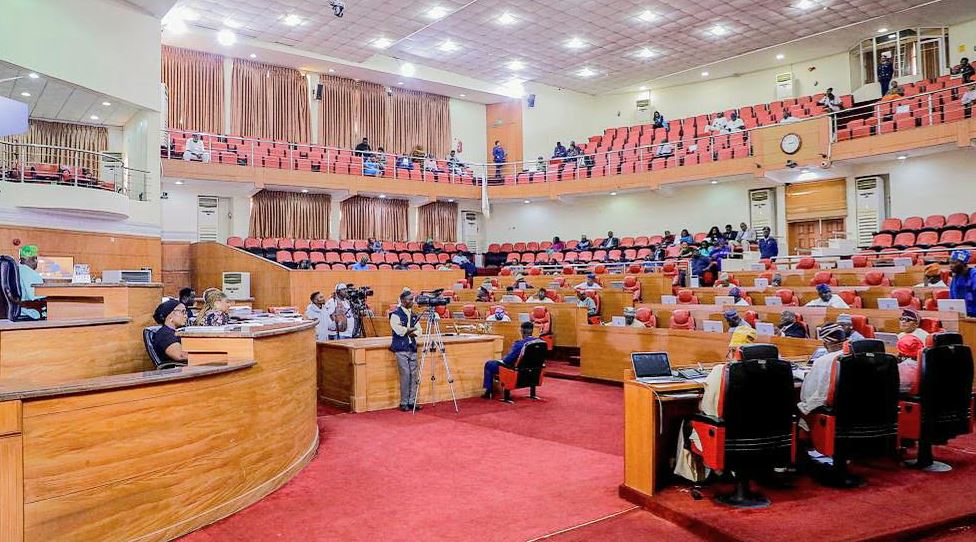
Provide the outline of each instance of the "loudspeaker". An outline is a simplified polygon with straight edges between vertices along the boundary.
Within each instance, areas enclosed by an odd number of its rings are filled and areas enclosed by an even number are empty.
[[[527,99],[527,103],[529,108],[534,108],[536,99],[536,95],[534,94],[528,94]]]
[[[322,83],[318,83],[316,87],[314,94],[314,99],[320,101],[321,101],[324,87]]]

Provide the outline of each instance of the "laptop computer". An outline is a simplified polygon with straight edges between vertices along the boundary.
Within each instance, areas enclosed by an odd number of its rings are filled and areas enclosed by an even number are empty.
[[[667,352],[633,352],[631,355],[632,366],[635,374],[636,380],[642,383],[659,383],[682,382],[683,380],[672,375],[671,368]]]

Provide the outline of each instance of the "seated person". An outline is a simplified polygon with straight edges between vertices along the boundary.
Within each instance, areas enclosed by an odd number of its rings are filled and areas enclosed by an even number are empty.
[[[783,280],[782,275],[778,273],[775,273],[772,278],[770,282],[770,286],[778,287],[782,286]]]
[[[716,133],[724,133],[727,127],[728,121],[725,117],[724,112],[719,112],[712,122],[708,127],[708,131]]]
[[[746,128],[743,120],[736,115],[738,113],[732,112],[728,121],[725,128],[725,133],[733,133],[742,131]]]
[[[552,299],[547,296],[547,290],[540,287],[537,291],[529,300],[530,302],[535,303],[555,303]]]
[[[678,258],[691,258],[699,254],[697,250],[689,245],[687,241],[682,240],[680,245],[680,249],[678,254]]]
[[[563,146],[561,142],[557,141],[552,154],[552,158],[565,158],[568,152],[565,146]]]
[[[358,271],[363,271],[368,270],[369,262],[369,256],[363,255],[358,262],[354,263],[350,268],[351,270]]]
[[[509,322],[512,320],[504,308],[499,306],[495,308],[494,312],[493,312],[487,316],[486,321],[491,322]]]
[[[899,85],[897,81],[891,81],[888,93],[882,98],[882,102],[886,101],[890,101],[898,99],[904,96],[905,92],[903,87]]]
[[[454,175],[463,175],[465,166],[464,164],[456,154],[456,151],[452,150],[449,155],[447,163],[448,167],[450,173]]]
[[[973,105],[976,104],[976,83],[969,86],[967,91],[961,98],[961,104],[964,108],[966,118],[971,118],[971,110]]]
[[[652,121],[654,129],[661,128],[665,128],[665,129],[669,128],[669,124],[663,116],[659,111],[655,111],[653,117]]]
[[[436,267],[436,270],[440,271],[444,271],[453,270],[452,266],[449,263],[443,262]]]
[[[516,290],[526,290],[531,288],[524,275],[520,272],[515,275],[513,287]]]
[[[154,312],[153,318],[160,326],[153,336],[152,347],[162,363],[175,362],[186,364],[188,358],[187,354],[182,348],[180,339],[176,334],[177,329],[186,325],[187,321],[187,311],[185,306],[176,299],[169,299],[158,305]]]
[[[581,237],[577,245],[576,250],[581,251],[590,250],[592,247],[592,243],[584,233]]]
[[[778,336],[804,339],[808,338],[808,334],[806,328],[797,321],[797,317],[795,313],[788,310],[781,312],[781,316],[777,331]]]
[[[384,253],[383,247],[383,243],[374,238],[368,238],[367,242],[368,250],[372,253]]]
[[[490,360],[485,363],[484,368],[484,378],[483,383],[484,393],[481,398],[487,399],[491,399],[492,395],[494,377],[499,373],[499,367],[503,365],[509,368],[514,368],[524,346],[528,343],[541,340],[532,336],[534,325],[530,322],[523,322],[520,326],[521,338],[513,343],[511,348],[502,360]]]
[[[756,331],[744,320],[739,315],[734,309],[728,309],[722,314],[729,326],[731,334],[727,355],[727,359],[733,359],[736,351],[741,346],[755,343],[757,336]]]
[[[396,164],[396,168],[400,169],[411,170],[413,169],[413,163],[408,156],[402,155],[397,158]]]
[[[501,297],[500,301],[504,303],[522,303],[522,299],[514,293],[514,287],[509,285],[506,289],[506,293]]]
[[[608,231],[607,236],[603,241],[601,245],[600,244],[601,248],[609,249],[613,249],[619,247],[619,239],[615,236],[613,231]]]
[[[848,309],[850,308],[844,300],[839,296],[832,293],[829,285],[823,284],[819,284],[815,287],[819,297],[806,303],[804,307],[826,307],[844,309]]]
[[[550,247],[547,251],[548,253],[561,252],[565,249],[565,244],[561,240],[559,236],[554,236],[552,241],[552,245]]]
[[[675,241],[679,243],[684,243],[690,245],[694,243],[694,238],[687,229],[682,229],[680,235],[681,236]]]
[[[369,176],[380,176],[383,172],[380,167],[379,163],[374,156],[370,155],[364,159],[363,166],[363,174]]]
[[[229,311],[231,304],[226,294],[222,291],[216,288],[210,288],[204,294],[204,305],[197,317],[194,325],[201,326],[222,326],[230,323]]]
[[[23,305],[34,305],[38,307],[21,306],[21,317],[33,320],[39,320],[45,317],[42,313],[42,303],[29,303],[44,300],[44,296],[37,296],[34,287],[36,285],[42,285],[44,281],[40,274],[36,271],[38,264],[38,248],[34,245],[24,245],[19,252],[20,259],[18,266],[20,285],[21,301]]]
[[[842,101],[836,97],[833,92],[833,88],[828,88],[823,98],[816,103],[829,112],[839,112],[842,108]]]
[[[713,287],[722,287],[726,288],[734,285],[730,281],[730,275],[726,272],[720,272],[716,281],[714,282]]]
[[[365,155],[371,154],[371,147],[368,142],[368,138],[363,138],[361,142],[354,147],[354,154],[361,157]]]
[[[411,153],[411,160],[418,164],[423,164],[427,154],[423,146],[418,144]]]
[[[424,254],[433,253],[438,253],[442,251],[437,248],[433,239],[431,236],[428,236],[422,245],[422,251]]]
[[[491,279],[487,278],[482,282],[476,294],[476,301],[481,302],[494,302],[494,296],[492,291],[493,285],[492,287]]]
[[[573,288],[579,290],[601,290],[603,287],[596,282],[596,275],[592,273],[588,273],[586,277],[585,281],[578,284]]]
[[[834,322],[844,330],[847,341],[852,341],[863,340],[866,338],[860,333],[853,329],[853,323],[851,315],[844,313],[837,316]]]
[[[948,288],[947,284],[942,280],[941,267],[936,263],[931,263],[924,268],[924,275],[923,282],[915,285],[915,287],[925,287]]]
[[[742,290],[738,287],[734,286],[729,290],[729,294],[733,299],[733,304],[736,306],[748,306],[750,305],[748,301],[742,297]]]
[[[186,141],[185,148],[183,155],[183,160],[188,161],[192,160],[201,161],[205,163],[209,162],[211,157],[210,152],[206,151],[204,144],[200,138],[200,134],[194,133],[191,137],[191,139]]]
[[[636,319],[636,309],[632,307],[625,307],[623,310],[623,314],[625,322],[624,326],[627,327],[644,329],[647,326],[644,323]]]
[[[424,161],[424,170],[429,171],[435,173],[439,173],[440,169],[438,168],[435,156],[430,152],[426,157]]]
[[[909,393],[916,382],[918,375],[918,357],[924,347],[924,342],[914,335],[907,334],[900,337],[897,343],[899,380],[899,389],[901,393]]]
[[[185,287],[180,290],[178,296],[178,300],[183,304],[186,309],[187,317],[187,321],[191,322],[195,320],[195,317],[193,309],[196,301],[196,295],[195,290],[191,287]]]
[[[662,236],[662,240],[661,240],[660,244],[664,246],[669,246],[675,244],[675,235],[668,230],[665,230]]]
[[[784,110],[782,119],[779,122],[779,124],[789,124],[802,121],[803,120],[793,116],[789,110]]]
[[[930,334],[919,327],[921,319],[920,314],[916,310],[909,308],[903,309],[899,322],[899,340],[907,335],[912,335],[918,338],[924,344]]]
[[[830,385],[833,362],[843,354],[843,345],[846,339],[844,330],[836,324],[827,324],[819,329],[818,335],[823,344],[824,354],[817,357],[813,362],[809,372],[803,381],[800,394],[800,401],[797,406],[804,418],[800,420],[800,425],[804,430],[809,430],[809,426],[805,417],[813,411],[826,403]]]
[[[587,311],[587,317],[590,318],[595,317],[599,315],[596,303],[594,299],[586,295],[586,291],[582,289],[576,289],[577,297],[577,308],[585,308]]]

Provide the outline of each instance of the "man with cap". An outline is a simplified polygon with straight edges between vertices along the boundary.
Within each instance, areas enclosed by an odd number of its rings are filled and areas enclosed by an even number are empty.
[[[849,309],[849,306],[839,295],[833,294],[830,288],[827,284],[818,284],[816,287],[818,298],[806,303],[804,306],[809,307],[825,307],[843,309]]]
[[[819,329],[818,334],[826,353],[818,357],[813,361],[810,371],[804,379],[801,387],[800,400],[797,406],[803,416],[805,416],[826,403],[831,381],[831,372],[834,361],[842,355],[846,335],[843,329],[837,324],[827,324]],[[801,419],[800,424],[805,430],[810,430],[806,419]]]
[[[541,286],[538,290],[530,299],[531,303],[555,303],[547,294],[547,290]]]
[[[511,320],[510,316],[506,312],[505,307],[497,306],[492,313],[487,316],[486,321],[493,322],[510,322]]]
[[[492,291],[493,286],[490,278],[485,278],[476,293],[476,301],[481,302],[494,302],[494,295]]]
[[[515,275],[513,286],[514,289],[519,290],[526,290],[530,288],[530,286],[527,281],[523,273],[520,272]]]
[[[900,392],[905,393],[909,392],[914,386],[918,378],[918,357],[924,347],[924,342],[914,335],[906,334],[899,337],[897,342],[899,381],[899,386]]]
[[[784,337],[807,339],[808,335],[807,329],[797,321],[796,313],[789,310],[784,310],[781,314],[777,335]]]
[[[907,335],[912,335],[918,338],[924,344],[930,334],[919,326],[921,321],[921,317],[918,311],[910,308],[903,309],[899,322],[899,332],[898,337],[900,339]]]
[[[954,250],[950,256],[950,269],[953,275],[949,287],[951,299],[961,299],[965,301],[967,316],[976,317],[976,269],[967,267],[970,258],[970,254],[968,250]]]
[[[522,303],[522,298],[515,294],[513,285],[506,287],[506,293],[502,296],[500,301],[504,303]]]
[[[712,286],[717,287],[729,287],[733,285],[730,281],[730,277],[729,273],[723,271],[719,273],[717,279]]]
[[[315,291],[310,296],[310,302],[306,309],[304,316],[307,320],[313,320],[317,321],[316,330],[316,341],[324,341],[329,339],[328,323],[329,319],[325,316],[324,307],[326,300],[325,296],[319,291]]]
[[[160,326],[153,336],[151,345],[157,356],[163,362],[177,362],[186,363],[188,356],[182,348],[180,339],[176,334],[177,329],[186,325],[187,321],[187,308],[177,299],[168,299],[158,305],[153,314],[153,318]]]
[[[35,301],[44,299],[44,296],[38,297],[35,292],[34,286],[44,282],[40,274],[36,271],[38,263],[38,248],[34,245],[24,245],[19,252],[20,259],[18,267],[18,272],[20,281],[21,301]],[[21,307],[21,316],[27,318],[34,320],[38,320],[42,318],[41,312],[35,308]]]
[[[864,335],[853,329],[853,321],[851,315],[843,313],[836,316],[835,323],[838,325],[844,330],[846,337],[848,341],[856,341],[865,339]]]
[[[511,348],[507,354],[500,360],[489,360],[484,365],[484,373],[483,386],[484,390],[483,399],[491,399],[492,397],[494,376],[498,374],[500,366],[505,366],[513,369],[525,345],[537,341],[542,340],[532,336],[534,325],[530,322],[523,322],[520,326],[521,338],[513,343]]]
[[[587,318],[592,318],[599,315],[597,306],[595,301],[593,298],[586,295],[586,290],[578,288],[576,289],[577,299],[577,307],[587,309]]]
[[[596,282],[596,275],[593,273],[588,273],[584,282],[577,284],[574,288],[578,290],[601,290],[602,286]]]
[[[359,261],[355,263],[350,266],[350,270],[357,271],[364,271],[369,269],[369,256],[363,254]]]
[[[751,344],[755,342],[757,338],[757,332],[744,320],[739,315],[735,309],[728,309],[722,314],[728,324],[731,334],[729,345],[727,359],[734,359],[736,350],[741,346]]]
[[[750,305],[748,301],[742,297],[742,292],[740,288],[734,285],[729,291],[729,296],[733,297],[733,305],[738,306],[748,306]]]
[[[419,377],[417,365],[417,337],[421,332],[420,318],[412,311],[414,300],[413,294],[408,288],[404,288],[400,295],[398,305],[390,315],[390,320],[392,335],[390,350],[394,353],[397,363],[399,378],[400,398],[399,405],[400,411],[421,410],[421,406],[416,404],[417,393],[419,386]]]
[[[623,310],[623,314],[625,323],[625,327],[638,328],[642,329],[647,327],[644,323],[636,319],[636,312],[635,308],[631,307],[625,307]]]
[[[322,308],[323,316],[326,322],[326,329],[329,340],[351,338],[355,327],[355,315],[349,302],[346,298],[346,293],[347,285],[344,283],[338,283],[335,287],[334,294],[329,300],[325,302]]]
[[[915,287],[924,287],[945,288],[947,287],[946,283],[942,280],[941,269],[938,263],[931,263],[924,268],[924,275],[923,282],[915,285]]]

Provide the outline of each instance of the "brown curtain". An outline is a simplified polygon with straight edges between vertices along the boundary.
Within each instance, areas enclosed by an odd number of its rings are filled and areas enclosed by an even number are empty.
[[[236,135],[302,143],[311,142],[308,83],[305,76],[298,70],[243,60],[234,59],[231,84],[231,131]]]
[[[250,236],[257,237],[299,238],[304,239],[327,239],[329,235],[331,197],[327,194],[315,194],[292,192],[282,192],[263,190],[251,198]]]
[[[425,240],[429,237],[441,242],[457,242],[458,207],[457,203],[441,202],[434,202],[419,207],[418,234],[418,240]]]
[[[0,140],[19,143],[50,146],[59,148],[30,148],[28,156],[19,156],[20,149],[16,150],[10,160],[17,162],[56,164],[66,166],[80,166],[93,173],[98,172],[100,168],[101,157],[95,153],[104,153],[108,147],[108,130],[104,127],[29,119],[29,132],[24,134],[2,138]],[[75,152],[77,150],[89,152]]]
[[[383,145],[385,151],[393,153],[408,153],[418,145],[440,157],[444,157],[450,151],[451,141],[449,98],[438,95],[394,88],[387,95],[387,89],[381,85],[321,74],[320,81],[324,85],[319,120],[321,144],[345,148],[354,147],[364,137],[368,138],[373,149]]]
[[[168,98],[167,128],[192,130],[217,134],[224,133],[224,81],[223,56],[178,48],[162,46],[162,59],[161,80],[166,86]]]
[[[343,239],[367,239],[371,237],[386,241],[407,241],[408,235],[408,219],[407,215],[409,204],[407,200],[370,198],[357,196],[344,200],[341,204],[341,235]]]

